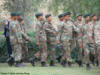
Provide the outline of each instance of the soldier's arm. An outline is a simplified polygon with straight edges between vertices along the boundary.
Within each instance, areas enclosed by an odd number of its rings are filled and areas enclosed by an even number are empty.
[[[26,35],[23,31],[22,33],[22,37],[27,41],[32,42],[32,41],[27,35],[27,33]]]
[[[36,28],[35,34],[36,33],[35,39],[36,37],[36,42],[39,42],[40,38],[39,39],[40,33],[40,29],[38,25],[37,23]]]
[[[44,25],[46,32],[52,33],[56,32],[54,28],[52,27],[51,29],[48,24],[46,24]]]

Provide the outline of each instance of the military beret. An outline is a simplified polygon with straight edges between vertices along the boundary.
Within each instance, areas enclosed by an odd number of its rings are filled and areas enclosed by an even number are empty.
[[[43,16],[43,13],[38,13],[34,15],[36,16],[37,19],[39,16]]]
[[[91,17],[97,16],[95,15],[97,14],[92,14],[92,16]]]
[[[51,16],[51,14],[48,14],[44,17],[47,18]]]
[[[66,12],[65,14],[64,12],[64,16],[71,15],[71,13],[70,12]]]
[[[59,13],[58,18],[64,17],[64,14],[60,14]]]
[[[77,14],[76,17],[82,16],[82,14]]]
[[[88,14],[85,14],[84,17],[85,18],[91,15]]]
[[[20,16],[22,14],[20,12],[16,12],[16,16]]]
[[[9,15],[14,16],[16,16],[16,14],[17,13],[13,12]]]

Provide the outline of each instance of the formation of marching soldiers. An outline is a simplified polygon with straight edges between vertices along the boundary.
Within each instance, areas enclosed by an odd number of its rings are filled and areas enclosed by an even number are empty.
[[[59,21],[57,27],[58,29],[56,30],[53,25],[52,22],[52,16],[51,14],[47,14],[45,17],[46,20],[44,21],[43,13],[38,13],[35,15],[37,20],[36,27],[36,43],[40,48],[40,50],[36,53],[34,55],[31,59],[30,57],[30,61],[33,66],[35,66],[35,62],[37,59],[41,59],[41,66],[47,66],[46,62],[48,57],[50,61],[50,66],[56,66],[56,59],[64,68],[67,65],[71,67],[72,65],[71,54],[73,47],[74,44],[77,40],[78,54],[78,58],[76,62],[77,62],[80,67],[82,67],[84,62],[83,63],[83,59],[85,59],[86,68],[89,69],[91,68],[90,64],[92,63],[93,65],[97,64],[95,65],[99,66],[100,60],[100,26],[100,21],[97,21],[97,17],[96,14],[94,14],[91,16],[88,14],[87,14],[83,16],[80,14],[77,15],[77,21],[74,21],[70,18],[71,14],[72,13],[68,12],[58,15]],[[8,60],[8,64],[10,65],[14,65],[15,62],[16,67],[19,67],[24,65],[22,59],[22,51],[23,49],[27,51],[28,51],[28,49],[25,45],[24,42],[27,41],[32,42],[32,41],[27,35],[25,31],[24,22],[19,16],[19,14],[13,13],[11,13],[11,17],[9,21],[9,33],[10,31],[9,38],[11,43],[12,53],[10,53],[10,59]],[[57,44],[57,47],[61,48],[61,56],[58,57],[57,58],[55,52],[56,46]],[[92,55],[92,59],[90,59],[90,54]],[[84,53],[84,58],[83,56]],[[90,20],[91,18],[91,22]]]

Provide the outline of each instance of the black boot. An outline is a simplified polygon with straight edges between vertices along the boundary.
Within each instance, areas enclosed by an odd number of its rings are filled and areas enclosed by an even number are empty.
[[[88,70],[92,69],[91,68],[90,64],[86,64],[86,69]]]
[[[66,60],[63,60],[61,64],[63,67],[66,67],[66,62],[67,64]]]
[[[44,67],[46,67],[46,62],[41,62],[41,66]]]
[[[15,58],[11,57],[7,60],[7,62],[9,66],[13,66],[14,64],[14,59]]]
[[[26,65],[21,61],[23,60],[19,61],[16,61],[16,65],[14,66],[19,67],[24,67]]]
[[[99,65],[99,61],[96,61],[96,65],[98,68]]]
[[[30,62],[32,66],[35,66],[35,61],[38,59],[34,57],[33,57],[29,59],[29,63]]]
[[[57,63],[61,63],[61,60],[62,56],[60,56],[55,59],[59,62]]]
[[[93,65],[95,66],[95,56],[91,54],[90,56],[90,60]]]
[[[50,61],[50,66],[55,66],[55,64],[53,60]]]
[[[68,61],[68,66],[71,67],[72,66],[72,62]]]
[[[78,62],[79,67],[83,67],[82,61],[80,59]]]

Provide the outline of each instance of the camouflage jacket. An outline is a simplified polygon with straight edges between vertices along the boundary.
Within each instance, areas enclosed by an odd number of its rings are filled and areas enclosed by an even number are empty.
[[[94,35],[95,41],[96,43],[100,43],[100,22],[96,22],[96,24],[94,30]]]
[[[18,21],[16,21],[12,20],[11,22],[10,20],[10,40],[12,44],[21,43],[22,41],[22,32],[19,24]]]
[[[43,21],[39,22],[41,21],[37,21],[36,28],[36,40],[37,42],[42,41],[46,41],[47,40],[46,35],[44,23]]]
[[[22,31],[21,27],[18,21],[11,21],[10,24],[10,37],[11,41],[13,44],[18,43],[23,43],[23,39],[27,41],[30,41],[31,40],[24,31]]]
[[[76,31],[76,28],[72,22],[70,21],[66,21],[68,22],[64,22],[62,26],[63,26],[60,31],[62,31],[61,34],[62,34],[61,39],[62,40],[72,39],[73,31],[74,28]],[[60,36],[58,36],[58,39],[60,39]]]
[[[77,27],[77,31],[78,35],[77,38],[80,39],[82,38],[82,31],[83,21],[78,21],[78,19],[75,23],[76,27]]]
[[[45,29],[47,37],[56,37],[54,33],[56,33],[56,30],[52,24],[52,23],[45,22]]]

